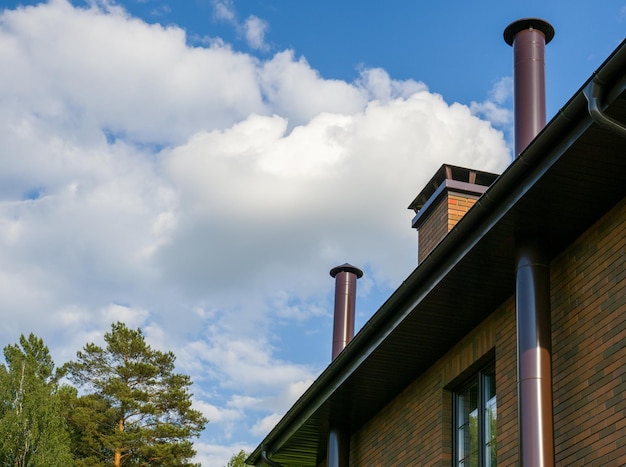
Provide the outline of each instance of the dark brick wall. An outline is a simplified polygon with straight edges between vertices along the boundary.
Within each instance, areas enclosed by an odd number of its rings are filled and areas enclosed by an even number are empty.
[[[452,459],[452,428],[451,424],[452,404],[451,393],[444,388],[496,347],[496,376],[498,385],[502,384],[502,392],[509,393],[515,391],[515,319],[513,302],[509,300],[444,356],[427,372],[413,383],[358,432],[353,435],[351,442],[351,465],[356,466],[450,466]],[[507,427],[515,416],[516,408],[513,414],[503,414],[501,422]],[[499,433],[498,438],[509,439],[511,433]],[[504,397],[504,404],[511,403]],[[516,433],[516,421],[512,421],[514,427]],[[498,349],[502,349],[503,354],[498,354]]]
[[[443,197],[434,208],[419,230],[418,239],[419,243],[418,248],[418,262],[422,262],[448,232],[448,218],[447,197],[444,193]]]
[[[438,203],[419,229],[419,237],[418,262],[422,262],[471,207],[475,204],[477,197],[472,195],[468,195],[445,191]]]
[[[556,463],[560,466],[613,466],[626,465],[626,273],[625,269],[626,245],[626,201],[622,201],[551,263],[554,417]],[[351,438],[351,466],[366,466],[451,465],[451,396],[445,387],[495,347],[496,380],[498,399],[498,466],[518,466],[516,337],[514,297],[511,298],[411,385]]]
[[[626,466],[626,272],[625,268],[626,246],[626,200],[622,202],[590,229],[551,265],[553,345],[553,386],[556,463],[563,466]]]
[[[504,308],[499,314],[496,324],[496,384],[498,419],[498,467],[518,466],[518,422],[517,415],[518,411],[517,402],[517,354],[515,304],[514,297],[511,297],[505,304]]]

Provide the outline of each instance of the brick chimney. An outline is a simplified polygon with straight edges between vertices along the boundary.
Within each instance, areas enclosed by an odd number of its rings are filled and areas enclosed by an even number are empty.
[[[418,263],[423,261],[472,206],[498,176],[496,174],[444,164],[439,169],[432,178],[408,207],[417,213],[412,222],[412,227],[418,231]]]

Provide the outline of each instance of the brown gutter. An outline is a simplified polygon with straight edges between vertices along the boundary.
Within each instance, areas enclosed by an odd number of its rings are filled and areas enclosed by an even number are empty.
[[[602,101],[603,85],[602,80],[595,76],[584,89],[584,94],[588,101],[588,109],[591,116],[597,124],[616,133],[621,135],[622,137],[626,137],[626,125],[623,124],[605,114],[602,109]]]
[[[520,466],[546,467],[554,465],[554,444],[552,402],[551,345],[551,310],[550,306],[549,261],[541,242],[542,230],[541,225],[520,225],[516,234],[516,321],[517,325],[518,411]],[[543,128],[546,120],[545,101],[545,75],[544,55],[545,45],[554,37],[554,28],[548,23],[539,19],[522,19],[509,25],[504,32],[505,41],[514,48],[514,79],[515,147],[517,158]]]

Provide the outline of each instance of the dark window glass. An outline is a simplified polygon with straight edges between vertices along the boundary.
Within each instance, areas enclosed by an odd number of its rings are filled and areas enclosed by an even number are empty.
[[[454,415],[455,437],[455,451],[456,467],[497,467],[497,448],[496,437],[497,405],[494,369],[492,365],[475,374],[470,380],[455,393]]]

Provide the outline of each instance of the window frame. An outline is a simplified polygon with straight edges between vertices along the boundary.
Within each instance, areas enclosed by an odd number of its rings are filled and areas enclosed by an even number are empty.
[[[497,427],[497,388],[495,374],[495,361],[491,360],[475,368],[469,368],[467,377],[463,378],[461,383],[452,388],[452,466],[457,467],[468,465],[460,462],[459,455],[459,414],[460,406],[459,401],[460,395],[472,387],[477,385],[478,397],[477,405],[478,417],[478,454],[477,465],[480,467],[496,467],[492,464],[487,462],[485,446],[487,446],[486,433],[486,412],[487,402],[492,399],[487,399],[485,391],[486,378],[492,377],[494,382],[494,392],[496,411],[496,429]],[[495,445],[497,460],[497,431]]]

